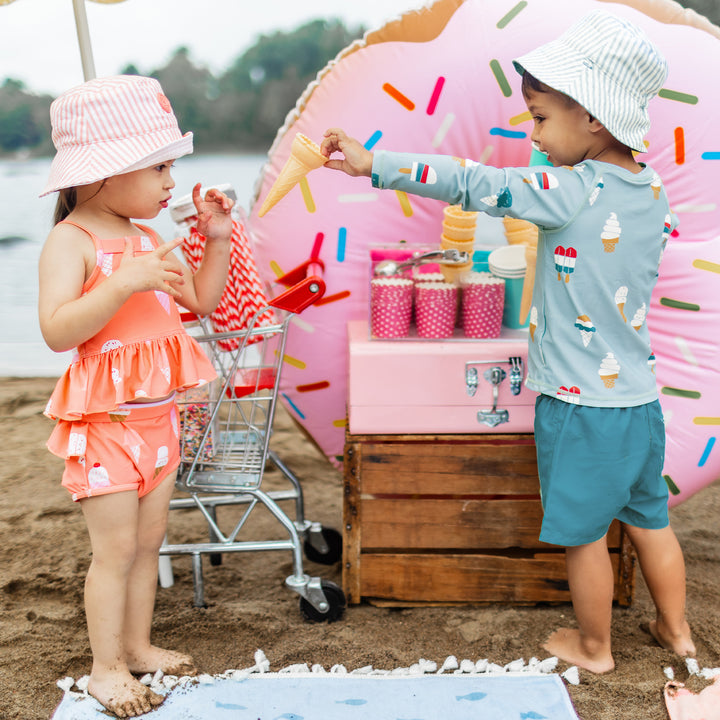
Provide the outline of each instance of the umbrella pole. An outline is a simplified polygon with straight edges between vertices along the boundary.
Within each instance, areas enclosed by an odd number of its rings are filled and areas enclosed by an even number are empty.
[[[73,0],[73,5],[78,39],[80,50],[83,73],[85,81],[96,78],[96,76],[88,25],[85,4],[85,0]]]

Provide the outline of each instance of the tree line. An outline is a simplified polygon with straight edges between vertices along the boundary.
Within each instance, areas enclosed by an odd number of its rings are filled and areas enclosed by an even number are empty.
[[[179,47],[166,65],[147,74],[158,79],[171,101],[181,129],[193,131],[196,152],[208,153],[232,150],[236,152],[266,152],[285,118],[307,86],[327,63],[365,31],[363,26],[349,31],[340,20],[314,20],[290,32],[279,32],[262,36],[225,71],[217,77],[208,70],[193,63],[188,48]],[[50,156],[54,154],[48,110],[54,97],[33,93],[20,81],[8,77],[0,87],[0,156],[14,155],[20,152],[35,156]],[[121,70],[121,74],[141,74],[132,63]]]
[[[193,132],[196,152],[207,153],[231,150],[237,152],[264,152],[268,150],[287,114],[319,71],[342,50],[366,31],[362,26],[351,31],[338,19],[311,21],[290,32],[278,32],[263,36],[218,77],[193,63],[187,48],[179,48],[165,67],[147,73],[158,79],[171,100],[181,128]],[[49,108],[53,97],[31,93],[20,81],[9,78],[0,87],[0,156],[14,155],[21,151],[34,156],[50,156],[54,154],[50,133]],[[702,14],[716,24],[720,24],[720,3],[716,0],[684,0],[681,4]],[[126,74],[141,74],[133,64],[120,71]]]

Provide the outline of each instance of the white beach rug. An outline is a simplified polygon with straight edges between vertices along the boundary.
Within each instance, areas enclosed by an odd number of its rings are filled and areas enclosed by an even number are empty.
[[[459,663],[451,656],[439,670],[435,662],[422,660],[414,666],[393,671],[378,671],[368,667],[348,673],[343,666],[335,666],[329,673],[319,666],[293,666],[276,673],[268,672],[270,665],[259,650],[254,667],[244,670],[232,670],[217,676],[202,676],[192,679],[163,678],[160,673],[144,681],[168,697],[159,708],[143,716],[155,720],[356,720],[482,720],[578,720],[561,676],[551,672],[558,660],[551,658],[542,662],[533,659],[527,665],[520,660],[503,667],[484,661]],[[51,720],[107,720],[108,716],[98,702],[77,688],[85,683],[67,678],[57,684],[66,691]],[[572,672],[568,679],[577,681]]]

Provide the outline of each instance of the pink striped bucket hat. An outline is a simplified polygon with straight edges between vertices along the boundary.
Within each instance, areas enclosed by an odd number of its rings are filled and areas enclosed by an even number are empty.
[[[155,79],[141,76],[122,75],[91,80],[66,92],[53,102],[50,109],[53,142],[57,151],[52,163],[48,183],[40,196],[65,188],[90,184],[108,177],[150,167],[191,153],[193,149],[192,133],[182,134],[171,106],[160,85]]]

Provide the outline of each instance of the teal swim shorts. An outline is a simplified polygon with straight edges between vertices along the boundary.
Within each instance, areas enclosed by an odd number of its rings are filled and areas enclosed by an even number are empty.
[[[574,546],[591,543],[603,537],[614,518],[632,526],[649,529],[661,529],[668,525],[668,488],[662,476],[665,445],[665,430],[661,407],[658,401],[631,407],[588,407],[565,402],[550,396],[541,395],[536,399],[535,438],[544,515],[540,536],[540,541],[565,546]]]

